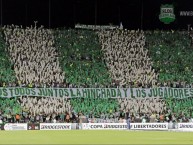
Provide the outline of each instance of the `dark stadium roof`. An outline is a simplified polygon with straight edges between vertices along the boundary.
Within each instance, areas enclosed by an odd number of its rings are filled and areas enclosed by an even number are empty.
[[[190,16],[184,16],[180,15],[180,11],[186,11],[193,12],[193,4],[193,0],[0,0],[0,24],[5,25],[15,24],[19,25],[28,26],[33,25],[34,21],[38,21],[38,24],[53,28],[60,27],[74,27],[74,25],[78,23],[83,24],[89,24],[106,25],[110,23],[115,25],[119,25],[121,21],[124,27],[130,29],[161,29],[187,29],[188,24],[193,24],[193,14]],[[167,25],[159,21],[160,8],[161,4],[173,4],[175,13],[176,19],[175,21],[168,25]]]

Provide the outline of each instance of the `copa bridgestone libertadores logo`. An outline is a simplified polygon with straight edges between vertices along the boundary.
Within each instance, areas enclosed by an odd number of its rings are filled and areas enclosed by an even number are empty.
[[[174,9],[173,5],[165,4],[167,5],[161,5],[160,9],[160,13],[159,17],[160,21],[166,24],[170,24],[171,22],[175,21],[175,18]]]

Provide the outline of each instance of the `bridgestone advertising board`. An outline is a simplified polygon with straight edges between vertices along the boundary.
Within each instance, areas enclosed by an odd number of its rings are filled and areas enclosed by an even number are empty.
[[[71,123],[40,123],[40,130],[71,130]]]
[[[181,131],[193,131],[193,123],[178,123],[178,130]]]

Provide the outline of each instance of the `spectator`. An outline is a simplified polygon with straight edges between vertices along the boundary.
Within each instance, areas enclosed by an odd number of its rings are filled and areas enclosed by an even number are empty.
[[[15,119],[16,119],[16,123],[20,123],[20,115],[18,114],[16,114]]]
[[[130,129],[130,125],[131,121],[130,118],[131,120],[130,115],[129,109],[126,113],[125,120],[126,118],[127,125],[127,129]]]

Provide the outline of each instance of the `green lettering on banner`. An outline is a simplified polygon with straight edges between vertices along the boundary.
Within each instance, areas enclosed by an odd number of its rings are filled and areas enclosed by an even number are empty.
[[[140,97],[141,95],[140,89],[137,89],[136,92],[136,97]]]
[[[133,88],[130,88],[131,96],[131,98],[135,98],[135,96],[133,94]]]
[[[32,94],[31,92],[32,96],[36,96],[36,93],[35,88],[31,88],[31,89]]]
[[[189,88],[152,88],[148,89],[138,88],[29,88],[17,87],[3,88],[4,87],[0,88],[0,97],[24,96],[37,96],[42,97],[40,96],[60,97],[67,97],[71,98],[76,97],[82,97],[86,98],[87,97],[96,98],[94,97],[103,98],[116,98],[118,97],[123,98],[127,98],[131,97],[132,98],[141,97],[145,98],[146,97],[163,97],[168,98],[166,97],[184,98],[193,97],[193,89]]]
[[[43,95],[41,96],[48,96],[48,89],[44,88],[42,89]]]
[[[116,94],[116,89],[111,89],[111,97],[113,98],[117,97]]]
[[[153,97],[157,97],[158,95],[158,93],[157,88],[153,88],[152,91],[153,89]]]
[[[96,90],[97,98],[102,96],[100,94],[100,89],[97,88]]]
[[[87,97],[90,97],[88,98],[93,97],[91,95],[91,91],[89,90],[92,90],[88,88],[87,91]]]
[[[189,89],[185,88],[184,91],[185,97],[189,97]]]
[[[122,95],[120,89],[118,87],[117,92],[117,97],[123,98],[122,97]]]
[[[38,96],[42,96],[42,92],[41,87],[38,92]]]
[[[150,91],[148,95],[148,97],[152,97],[153,96],[153,92],[151,88]]]
[[[59,91],[59,97],[63,97],[64,95],[63,89],[60,88]]]
[[[53,95],[53,89],[49,88],[47,90],[48,95],[46,95],[52,97]]]
[[[144,99],[146,97],[146,93],[144,89],[142,89],[141,93],[142,91],[142,95],[141,95]]]
[[[101,89],[101,92],[102,98],[106,98],[106,90],[105,89]]]
[[[170,97],[168,95],[168,88],[164,88],[164,98]]]
[[[29,88],[25,88],[26,92],[26,94],[28,97],[31,93],[31,89]]]
[[[77,97],[82,97],[81,94],[80,90],[78,88],[77,90]]]
[[[55,97],[59,97],[58,92],[58,88],[53,88],[53,89],[55,96]]]
[[[169,97],[174,97],[173,93],[174,95],[173,90],[172,88],[168,88],[168,91]]]
[[[174,97],[177,98],[178,98],[179,95],[178,90],[179,89],[174,89]]]
[[[24,88],[19,88],[19,93],[21,96],[25,95],[25,91]]]
[[[64,91],[64,95],[68,97],[71,96],[68,94],[70,94],[68,89],[65,88]]]
[[[91,89],[91,97],[96,98],[97,94],[96,96],[96,89]]]
[[[190,96],[193,96],[193,89],[190,89]]]
[[[9,88],[11,94],[10,98],[12,96],[14,96],[13,93],[13,88]],[[7,90],[8,89],[4,89],[2,90]],[[2,96],[3,94],[2,92],[1,94]],[[8,95],[4,95],[5,96],[6,96]],[[3,92],[4,92],[5,91],[3,91]]]
[[[110,89],[107,89],[106,92],[107,92],[106,95],[107,98],[111,98],[111,93]]]
[[[7,97],[11,97],[12,96],[8,96],[8,92],[7,89],[3,88],[3,95]]]
[[[70,93],[72,98],[76,97],[76,94],[74,94],[73,89],[70,89]]]
[[[184,94],[183,96],[183,90],[181,89],[179,89],[179,96],[177,97],[182,98],[183,98]]]
[[[87,94],[87,93],[86,89],[82,89],[82,97],[85,98],[86,98]]]
[[[16,96],[20,96],[19,92],[19,88],[15,88],[15,94]]]
[[[127,93],[128,89],[123,89],[124,93],[124,97],[126,98],[127,97]]]
[[[4,96],[8,96],[8,92],[7,89],[3,89],[3,94]],[[11,96],[10,95],[10,97],[11,97]]]
[[[163,88],[158,88],[158,91],[159,97],[163,97]]]

